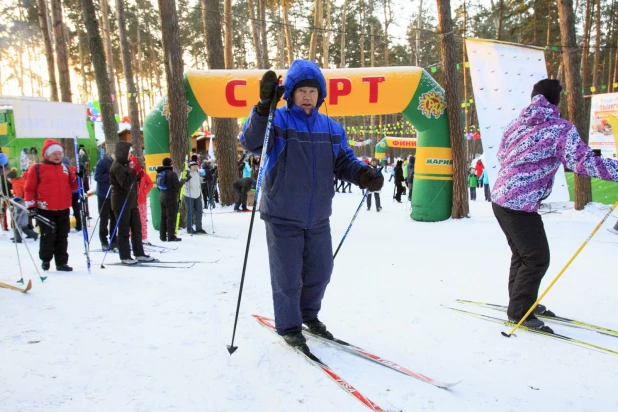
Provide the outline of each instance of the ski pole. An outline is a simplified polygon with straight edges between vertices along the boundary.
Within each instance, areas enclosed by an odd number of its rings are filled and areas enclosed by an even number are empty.
[[[611,206],[609,211],[594,229],[592,232],[575,253],[550,284],[544,291],[534,304],[530,308],[513,329],[512,329],[510,333],[501,332],[502,335],[506,337],[511,337],[514,333],[521,325],[524,321],[533,311],[552,287],[584,248],[596,233],[602,225],[609,217],[616,207],[618,207],[618,201]]]
[[[13,216],[13,223],[18,230],[26,248],[28,254],[34,266],[41,281],[42,282],[44,282],[47,278],[46,276],[42,276],[34,259],[29,249],[29,247],[26,241],[24,240],[26,239],[23,233],[23,230],[16,224],[16,220]],[[23,274],[22,277],[18,283],[24,284],[23,278]],[[55,225],[54,228],[55,230]]]
[[[87,268],[89,275],[91,272],[91,265],[89,247],[89,239],[87,225],[87,214],[86,209],[87,205],[87,201],[84,196],[84,191],[82,178],[79,176],[80,172],[79,154],[78,147],[78,138],[76,135],[74,138],[74,144],[76,159],[76,163],[78,190],[78,201],[80,204],[80,215],[82,222],[82,230],[85,252],[87,263]]]
[[[270,133],[275,113],[277,102],[277,95],[281,76],[279,76],[275,85],[268,118],[263,145],[259,172],[256,187],[256,191],[249,228],[244,259],[236,311],[231,344],[226,347],[231,356],[239,347],[234,346],[234,342],[238,319],[244,283],[251,238],[256,209],[259,199],[259,195],[263,173],[263,165],[267,162],[265,162]]]
[[[99,210],[99,215],[96,222],[92,232],[92,237],[91,235],[88,241],[88,244],[90,244],[96,230],[96,228],[99,222],[102,211],[103,207],[104,208],[110,193],[111,189],[111,185],[110,183],[106,196],[102,205],[100,209]]]
[[[107,248],[104,255],[100,268],[104,269],[106,267],[103,265],[108,252],[109,251],[118,227],[125,208],[133,187],[134,183],[133,183],[130,188],[128,192],[128,194],[124,202],[118,217],[117,218],[116,224],[113,231]]]
[[[335,252],[333,256],[333,261],[337,255],[339,250],[341,247],[351,228],[364,202],[370,192],[366,189],[364,194],[358,207],[346,231]]]

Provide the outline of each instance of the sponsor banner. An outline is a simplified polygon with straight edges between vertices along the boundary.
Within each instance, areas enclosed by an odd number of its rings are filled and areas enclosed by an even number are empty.
[[[617,145],[615,135],[618,134],[618,127],[615,126],[618,115],[618,93],[609,93],[605,94],[593,95],[591,101],[589,144],[591,148],[601,150],[602,156],[616,158],[616,147]]]

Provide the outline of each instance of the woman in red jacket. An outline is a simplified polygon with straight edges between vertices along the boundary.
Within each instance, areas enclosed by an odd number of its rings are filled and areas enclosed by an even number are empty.
[[[481,160],[479,159],[476,164],[475,167],[478,183],[479,187],[481,188],[483,187],[483,183],[481,179],[481,175],[483,174],[484,167],[485,168]]]
[[[138,159],[134,156],[131,156],[129,166],[136,175],[137,177],[137,192],[138,194],[137,203],[141,221],[142,233],[142,240],[146,241],[147,239],[147,196],[153,186],[153,182],[149,176],[144,170]]]
[[[70,210],[72,203],[72,192],[77,190],[77,181],[75,173],[62,164],[64,150],[61,144],[56,140],[48,139],[44,142],[42,150],[43,158],[42,162],[32,166],[28,169],[25,188],[25,203],[28,208],[55,223],[56,227],[54,231],[46,225],[41,225],[41,234],[39,256],[42,261],[42,270],[47,271],[50,267],[50,261],[54,258],[57,271],[73,271],[68,264],[69,256],[67,252],[68,242],[68,236],[70,229]]]

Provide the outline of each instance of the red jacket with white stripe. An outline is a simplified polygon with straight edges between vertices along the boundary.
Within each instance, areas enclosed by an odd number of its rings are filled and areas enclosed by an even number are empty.
[[[25,190],[25,199],[26,207],[30,208],[34,207],[45,210],[58,210],[69,209],[72,205],[72,192],[77,190],[77,181],[75,173],[61,163],[57,164],[44,160],[43,162],[32,166],[28,169]]]

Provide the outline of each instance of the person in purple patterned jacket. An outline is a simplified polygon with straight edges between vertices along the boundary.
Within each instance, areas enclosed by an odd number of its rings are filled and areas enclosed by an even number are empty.
[[[578,174],[610,181],[618,181],[618,161],[597,157],[589,146],[582,141],[574,125],[560,117],[558,106],[562,89],[558,80],[544,79],[535,84],[532,93],[532,102],[505,129],[497,155],[501,167],[492,191],[491,199],[494,213],[512,251],[508,288],[510,301],[507,312],[509,320],[518,322],[536,301],[541,281],[548,268],[550,260],[549,246],[541,217],[538,213],[541,201],[551,193],[555,175],[561,163]],[[538,314],[554,315],[542,305],[538,305],[530,316],[523,322],[524,326],[552,331],[533,315]]]

